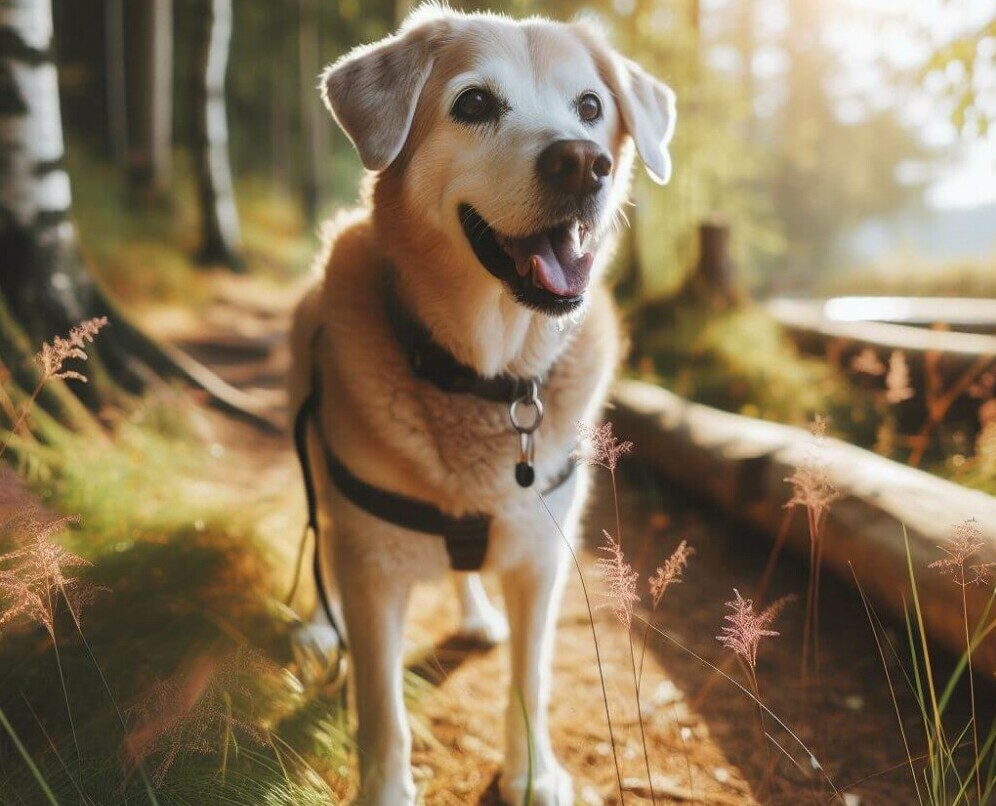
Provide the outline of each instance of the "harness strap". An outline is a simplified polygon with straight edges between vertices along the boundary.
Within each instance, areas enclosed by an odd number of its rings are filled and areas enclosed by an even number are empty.
[[[310,420],[317,415],[318,405],[318,391],[314,387],[298,410],[294,422],[293,432],[295,448],[304,483],[307,506],[307,529],[311,529],[315,542],[315,547],[313,563],[313,573],[320,603],[330,625],[336,634],[342,651],[347,649],[342,631],[333,612],[323,580],[323,573],[320,560],[318,519],[317,514],[317,495],[311,466],[308,456],[307,428]],[[292,598],[296,588],[300,571],[301,559],[299,555],[296,567],[294,583],[288,598]],[[303,551],[306,534],[302,539],[301,551]]]
[[[458,571],[475,571],[481,569],[487,550],[491,516],[487,514],[471,514],[460,517],[448,515],[431,503],[374,486],[355,476],[332,452],[327,441],[322,439],[326,463],[332,482],[346,498],[359,508],[379,519],[405,529],[443,537],[451,568]],[[550,494],[568,481],[577,466],[571,459],[543,494]]]

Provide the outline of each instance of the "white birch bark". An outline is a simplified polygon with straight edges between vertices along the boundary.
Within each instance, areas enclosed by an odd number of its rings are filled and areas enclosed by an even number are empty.
[[[204,258],[210,260],[220,260],[234,267],[241,264],[241,233],[231,174],[225,87],[233,20],[232,0],[205,0],[206,28],[203,52],[197,77],[199,102],[196,112],[198,131],[199,166],[198,177],[205,237]]]
[[[62,164],[64,150],[56,68],[51,56],[53,30],[50,0],[8,0],[0,5],[0,26],[12,33],[11,42],[0,51],[0,67],[5,75],[4,97],[0,107],[0,151],[3,155],[3,166],[0,172],[0,207],[19,227],[32,227],[41,213],[65,214],[70,208],[71,198],[69,178]]]

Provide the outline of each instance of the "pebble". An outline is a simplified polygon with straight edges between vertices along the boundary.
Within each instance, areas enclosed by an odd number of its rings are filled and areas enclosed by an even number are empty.
[[[594,787],[588,785],[583,787],[580,793],[580,801],[586,806],[603,806],[604,800]]]
[[[669,680],[664,680],[656,686],[652,695],[651,701],[654,706],[660,707],[669,705],[684,699],[683,693]]]

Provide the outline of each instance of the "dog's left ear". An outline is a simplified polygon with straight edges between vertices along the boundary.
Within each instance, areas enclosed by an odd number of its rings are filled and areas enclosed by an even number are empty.
[[[437,21],[428,21],[372,44],[356,48],[328,67],[322,75],[320,87],[323,99],[337,122],[354,145],[365,168],[372,171],[380,171],[388,167],[400,153],[408,136],[419,97],[432,69],[433,51],[442,25]]]
[[[667,184],[671,175],[671,161],[668,147],[673,135],[677,112],[675,94],[667,85],[652,76],[636,63],[618,54],[606,41],[601,31],[587,21],[579,24],[579,33],[590,49],[603,78],[614,95],[624,126],[632,138],[648,173],[658,184]]]

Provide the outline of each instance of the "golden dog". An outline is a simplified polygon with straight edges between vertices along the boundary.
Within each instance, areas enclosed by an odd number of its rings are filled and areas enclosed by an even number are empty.
[[[478,577],[462,570],[455,577],[463,611],[462,632],[492,642],[511,634],[511,681],[500,792],[508,803],[520,804],[529,786],[536,806],[573,805],[572,783],[553,753],[546,718],[555,623],[569,556],[588,488],[586,468],[569,466],[579,423],[598,417],[621,349],[613,305],[600,280],[629,185],[634,147],[651,176],[663,184],[671,171],[666,149],[676,117],[672,91],[611,49],[594,25],[458,13],[435,5],[417,9],[394,36],[353,51],[328,68],[321,79],[324,99],[368,170],[362,209],[341,216],[329,227],[320,280],[299,305],[293,326],[291,404],[319,401],[309,431],[311,466],[318,479],[322,528],[318,548],[325,593],[349,643],[358,712],[362,803],[378,806],[413,804],[417,796],[409,762],[411,740],[402,697],[402,629],[409,592],[417,581],[478,566],[499,575],[509,622],[488,602]],[[324,651],[333,651],[337,635],[319,612],[303,636]],[[481,539],[460,555],[464,524]]]

